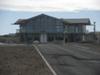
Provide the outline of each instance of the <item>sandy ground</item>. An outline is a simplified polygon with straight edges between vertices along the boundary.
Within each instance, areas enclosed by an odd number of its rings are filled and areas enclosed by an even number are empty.
[[[0,75],[52,75],[50,71],[47,67],[44,62],[36,51],[32,46],[8,46],[3,45],[1,46],[0,47]]]

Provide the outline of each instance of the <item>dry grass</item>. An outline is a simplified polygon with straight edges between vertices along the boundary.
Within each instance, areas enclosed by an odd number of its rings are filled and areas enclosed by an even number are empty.
[[[48,68],[47,67],[44,62],[36,51],[32,46],[0,46],[0,75],[52,75]]]

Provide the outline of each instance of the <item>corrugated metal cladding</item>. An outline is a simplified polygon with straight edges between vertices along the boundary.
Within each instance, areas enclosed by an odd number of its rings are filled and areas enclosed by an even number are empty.
[[[38,40],[42,42],[45,42],[55,40],[61,40],[65,38],[66,41],[77,41],[82,40],[82,37],[84,37],[84,33],[86,32],[86,25],[90,25],[91,24],[89,19],[88,18],[78,19],[60,19],[53,17],[43,14],[40,14],[40,15],[27,19],[20,19],[13,24],[19,24],[20,26],[21,39],[25,41],[28,40],[26,41],[31,41]]]
[[[25,31],[26,29],[26,32],[32,32],[37,33],[41,32],[54,33],[61,32],[61,34],[64,30],[63,22],[55,18],[48,16],[41,14],[43,15],[36,16],[38,17],[31,18],[31,20],[27,23],[23,25],[21,25],[21,28]]]

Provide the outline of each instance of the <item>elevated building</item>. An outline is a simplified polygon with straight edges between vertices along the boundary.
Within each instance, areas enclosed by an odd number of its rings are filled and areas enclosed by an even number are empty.
[[[25,42],[29,42],[31,43],[35,40],[37,40],[41,42],[41,43],[45,43],[51,41],[60,40],[64,40],[65,42],[69,41],[70,42],[76,42],[84,40],[84,36],[86,32],[86,25],[90,25],[90,20],[88,18],[74,19],[61,19],[50,16],[44,14],[40,14],[40,15],[27,19],[20,19],[13,24],[15,24],[20,26],[19,33],[20,33],[20,37],[21,41]]]

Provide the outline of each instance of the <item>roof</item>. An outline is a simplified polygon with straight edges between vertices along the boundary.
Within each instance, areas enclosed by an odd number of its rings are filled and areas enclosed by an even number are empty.
[[[79,24],[90,25],[91,23],[90,24],[90,19],[88,18],[82,18],[78,19],[62,19],[62,21],[66,24]]]
[[[32,20],[33,20],[38,17],[41,17],[46,16],[50,18],[55,19],[61,21],[60,19],[50,16],[43,14],[41,14],[27,19],[19,19],[13,24],[25,24],[31,21]]]
[[[23,24],[28,22],[28,19],[19,19],[13,24]]]
[[[42,17],[45,16],[50,17],[54,19],[56,19],[62,21],[65,25],[70,24],[77,24],[86,25],[90,25],[91,23],[90,24],[90,19],[89,18],[85,18],[75,19],[60,19],[50,16],[44,14],[40,14],[40,15],[35,16],[31,18],[25,19],[21,19],[17,20],[14,24],[20,24],[21,25],[22,24],[23,25],[27,23],[32,20],[33,20],[38,17]]]

